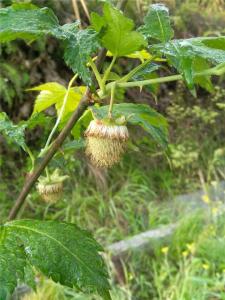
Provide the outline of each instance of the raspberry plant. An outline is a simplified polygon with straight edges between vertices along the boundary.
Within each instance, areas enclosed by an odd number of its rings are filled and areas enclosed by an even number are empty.
[[[64,174],[59,175],[56,171],[50,174],[47,165],[56,154],[66,138],[70,138],[71,142],[64,149],[76,149],[86,147],[86,152],[97,165],[108,167],[119,161],[126,148],[126,143],[129,136],[128,129],[130,125],[139,125],[150,135],[152,139],[165,150],[167,146],[167,123],[165,118],[149,106],[144,104],[116,103],[116,92],[118,88],[144,87],[172,81],[183,80],[192,94],[196,96],[196,84],[209,91],[213,90],[211,75],[219,76],[225,73],[225,37],[199,37],[179,40],[173,39],[174,34],[170,21],[168,9],[163,4],[155,4],[150,6],[143,25],[135,30],[134,22],[128,18],[117,8],[107,3],[103,5],[102,15],[93,12],[91,16],[91,24],[88,28],[81,30],[77,21],[70,24],[60,25],[53,11],[48,8],[39,8],[31,4],[23,3],[0,9],[0,42],[5,43],[19,38],[30,42],[49,35],[59,40],[64,48],[64,61],[74,71],[74,75],[66,87],[52,81],[29,89],[40,92],[35,101],[33,113],[29,120],[14,125],[4,112],[0,112],[0,131],[9,143],[14,142],[27,153],[31,161],[31,167],[24,186],[9,215],[9,221],[0,227],[0,300],[8,299],[19,282],[24,282],[34,287],[35,282],[32,278],[33,267],[60,283],[87,292],[97,292],[104,299],[110,299],[108,276],[103,260],[98,252],[103,250],[90,234],[73,224],[51,221],[27,220],[14,220],[28,194],[38,179],[37,187],[44,198],[56,201],[59,197],[58,192],[62,192],[63,182],[66,178]],[[57,119],[44,146],[40,151],[38,157],[34,156],[25,139],[25,131],[44,122],[42,112],[52,105],[56,108]],[[128,73],[120,76],[111,70],[119,57],[139,59],[140,63]],[[176,74],[151,78],[152,74],[165,66]],[[110,59],[110,63],[102,75],[101,68],[106,56]],[[79,76],[83,84],[78,85],[76,80]],[[45,169],[46,176],[39,177]],[[106,105],[109,97],[110,104]],[[58,136],[53,140],[58,131]]]

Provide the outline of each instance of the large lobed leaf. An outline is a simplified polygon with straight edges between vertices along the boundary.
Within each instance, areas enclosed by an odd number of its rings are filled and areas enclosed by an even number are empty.
[[[142,104],[123,103],[119,104],[115,104],[113,107],[113,117],[117,118],[123,115],[127,118],[129,123],[136,125],[140,125],[147,132],[152,136],[153,140],[159,144],[163,148],[167,147],[168,141],[168,137],[167,122],[165,118],[160,114],[153,109],[148,105]],[[108,106],[102,106],[100,107],[92,107],[91,109],[96,118],[100,118],[99,119],[107,117],[108,110]]]
[[[173,37],[174,33],[172,28],[171,28],[169,16],[169,11],[167,7],[162,4],[154,4],[150,5],[149,10],[145,18],[144,19],[144,25],[140,27],[140,31],[146,38],[150,38],[155,39],[164,43],[168,41]]]
[[[20,220],[7,223],[0,227],[0,299],[6,300],[16,287],[18,280],[25,281],[25,270],[30,264],[55,281],[70,287],[75,287],[79,290],[90,292],[97,292],[106,300],[110,299],[108,277],[102,257],[97,253],[103,249],[93,238],[90,234],[73,224],[51,221],[25,220]]]
[[[19,38],[26,40],[34,40],[43,35],[51,35],[63,41],[64,47],[64,57],[67,64],[72,68],[75,73],[78,73],[85,83],[89,84],[91,83],[89,71],[86,65],[91,54],[96,51],[99,47],[97,39],[97,33],[90,29],[84,30],[79,30],[77,22],[60,26],[57,18],[51,9],[47,8],[38,8],[31,4],[21,3],[19,4],[15,4],[9,7],[0,9],[0,43],[10,41]]]
[[[146,45],[146,42],[141,34],[133,30],[134,24],[132,20],[126,17],[117,9],[113,7],[109,4],[105,4],[103,10],[103,17],[95,13],[91,13],[91,22],[92,26],[96,31],[101,33],[101,44],[107,49],[115,56],[121,56],[126,55],[132,53],[137,50]]]

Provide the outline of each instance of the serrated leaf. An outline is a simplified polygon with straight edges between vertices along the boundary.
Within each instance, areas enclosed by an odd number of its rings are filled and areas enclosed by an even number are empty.
[[[65,87],[58,83],[54,82],[48,82],[50,83],[43,84],[33,88],[29,89],[29,91],[41,91],[37,98],[36,97],[33,113],[34,114],[44,111],[44,110],[53,105],[55,105],[56,110],[58,116],[59,114],[63,104],[64,98],[66,94],[67,90]],[[85,86],[81,86],[77,87],[74,87],[70,88],[66,104],[64,110],[62,118],[62,122],[64,120],[67,115],[75,110],[80,100],[85,92],[86,88]]]
[[[167,122],[164,117],[149,106],[144,104],[121,103],[123,104],[114,104],[113,109],[113,114],[114,118],[119,118],[122,114],[128,119],[128,123],[136,125],[140,125],[147,132],[148,132],[157,143],[164,148],[167,147],[168,141],[168,137]],[[97,107],[92,107],[90,108],[95,116],[97,118],[101,119],[107,117],[108,111],[108,104],[107,106]]]
[[[47,8],[38,8],[30,4],[16,4],[9,7],[0,9],[0,42],[7,42],[19,38],[32,41],[43,35],[51,35],[63,41],[64,47],[64,58],[69,67],[83,79],[86,84],[91,84],[90,74],[86,65],[90,56],[100,47],[97,37],[97,33],[91,29],[79,30],[77,22],[60,26],[57,18],[51,9]]]
[[[8,117],[5,112],[0,112],[0,134],[1,134],[10,142],[12,142],[23,148],[24,151],[26,151],[25,132],[26,124],[18,125],[13,124]]]
[[[63,99],[64,96],[66,92],[66,88],[60,84],[59,84],[55,82],[50,82],[48,83],[39,85],[39,86],[31,88],[27,91],[41,91],[37,97],[35,101],[34,109],[33,110],[33,114],[38,113],[43,111],[52,105]]]
[[[165,5],[161,4],[154,4],[150,5],[149,10],[145,18],[144,19],[144,25],[140,28],[140,32],[147,38],[151,38],[155,39],[164,43],[168,41],[173,37],[174,33],[172,28],[171,28],[168,8]]]
[[[146,46],[146,42],[141,34],[133,30],[134,24],[132,20],[124,16],[120,11],[109,4],[105,4],[103,10],[103,15],[102,17],[95,13],[91,13],[91,22],[92,26],[96,31],[101,33],[101,44],[107,49],[115,56],[123,56],[134,52],[139,49],[143,46]]]
[[[79,74],[85,83],[89,85],[91,84],[91,78],[90,73],[86,65],[92,53],[96,52],[96,51],[100,46],[97,38],[98,34],[92,29],[80,30],[75,26],[70,25],[72,24],[67,24],[62,26],[62,30],[66,33],[66,37],[64,40],[65,49],[64,54],[64,58],[68,66],[70,66],[74,72]]]
[[[194,62],[200,58],[202,62],[204,60],[205,64],[214,65],[220,64],[225,62],[225,50],[223,50],[225,39],[224,37],[216,38],[210,38],[197,38],[176,40],[170,41],[165,44],[158,44],[153,46],[152,49],[164,56],[168,59],[168,62],[178,70],[178,72],[182,74],[189,88],[192,89],[194,88],[194,68],[195,70]],[[218,46],[220,48],[214,48]]]
[[[32,5],[22,3],[24,4],[19,4],[13,5],[9,7],[0,9],[0,42],[7,42],[13,40],[17,38],[21,38],[27,40],[32,40],[43,35],[49,34],[56,30],[59,26],[58,20],[50,8],[43,8],[39,9]]]
[[[0,248],[0,269],[5,271],[0,273],[0,290],[1,300],[6,300],[8,295],[12,293],[18,281],[24,278],[24,269],[29,262],[36,268],[55,281],[70,287],[75,287],[82,291],[91,292],[98,292],[103,298],[107,300],[111,299],[109,292],[108,275],[102,257],[97,253],[103,249],[93,238],[90,234],[73,224],[51,221],[25,220],[18,220],[4,224],[0,228],[1,239]]]

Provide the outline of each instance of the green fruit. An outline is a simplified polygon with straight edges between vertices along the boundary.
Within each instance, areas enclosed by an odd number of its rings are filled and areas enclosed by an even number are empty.
[[[90,123],[85,133],[86,139],[86,154],[96,166],[101,167],[110,167],[116,163],[120,161],[122,155],[126,149],[127,141],[129,137],[129,133],[127,127],[124,125],[118,125],[112,121],[108,122],[104,120],[94,120],[90,122]]]
[[[59,174],[59,170],[57,169],[48,177],[41,176],[38,181],[37,188],[37,190],[43,200],[48,203],[56,203],[61,197],[63,193],[63,182],[69,177],[67,176],[60,176]]]

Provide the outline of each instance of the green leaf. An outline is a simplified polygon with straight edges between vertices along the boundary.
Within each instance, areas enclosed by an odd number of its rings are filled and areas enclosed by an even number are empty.
[[[21,243],[15,235],[15,237],[8,235],[6,229],[3,227],[1,227],[0,232],[0,300],[7,300],[14,290],[17,285],[17,281],[25,282],[25,270],[27,266],[25,250],[21,245]]]
[[[13,124],[8,117],[5,112],[0,112],[0,134],[2,134],[11,144],[11,142],[16,144],[23,148],[24,151],[26,151],[25,134],[25,132],[26,124],[18,125]]]
[[[158,44],[153,46],[152,50],[166,57],[170,65],[174,66],[183,76],[189,88],[193,90],[194,86],[194,74],[197,68],[200,68],[200,66],[195,67],[195,63],[200,64],[199,60],[201,59],[201,70],[204,70],[204,67],[220,64],[225,62],[225,37],[215,38],[207,37],[209,38],[197,38],[176,40],[170,41],[165,44]]]
[[[29,89],[29,91],[41,91],[37,97],[35,101],[35,105],[34,107],[33,114],[35,114],[43,111],[49,107],[53,105],[55,105],[56,110],[58,116],[59,114],[63,104],[64,98],[66,94],[67,89],[63,86],[58,83],[54,82],[48,82],[50,83],[43,84],[33,88]],[[62,118],[62,122],[66,117],[67,115],[75,110],[79,102],[86,90],[86,86],[80,86],[78,87],[74,87],[70,88],[66,104],[64,110]]]
[[[27,4],[16,4],[9,7],[0,9],[0,42],[7,42],[13,40],[17,38],[21,38],[27,40],[32,40],[44,35],[49,34],[55,31],[59,26],[58,20],[50,8],[37,8],[33,5]]]
[[[80,29],[74,27],[70,35],[64,42],[65,46],[64,57],[66,64],[71,67],[74,73],[78,73],[86,84],[91,85],[91,78],[90,73],[86,65],[92,53],[96,52],[96,51],[100,46],[97,39],[98,34],[94,31],[90,29],[82,30],[78,30]],[[62,27],[62,30],[66,28],[71,24],[67,24]]]
[[[92,26],[95,30],[101,34],[101,44],[107,49],[115,56],[123,56],[134,52],[144,46],[146,46],[146,42],[141,34],[133,30],[134,24],[132,20],[124,16],[120,11],[109,4],[105,4],[103,10],[103,15],[102,17],[95,13],[91,13],[91,22]]]
[[[85,140],[80,138],[81,139],[70,141],[66,143],[62,146],[62,150],[63,152],[67,152],[77,150],[81,149],[85,147]]]
[[[73,128],[71,132],[72,136],[77,139],[80,138],[80,137],[85,129],[86,129],[88,125],[93,118],[92,114],[90,110],[86,110],[84,114],[80,117],[78,121]]]
[[[66,92],[66,88],[60,84],[55,82],[50,82],[48,83],[42,84],[36,87],[34,87],[27,90],[30,91],[41,91],[39,95],[37,97],[35,101],[35,105],[34,107],[33,114],[38,113],[43,111],[52,105],[62,100]]]
[[[211,81],[211,76],[197,76],[195,77],[194,78],[194,83],[200,86],[206,90],[211,93],[215,90],[214,89],[213,85]],[[193,63],[193,70],[194,74],[198,72],[200,72],[210,68],[210,65],[205,60],[200,57],[196,57]]]
[[[123,115],[128,118],[128,122],[135,125],[139,125],[147,132],[148,132],[157,143],[164,148],[167,147],[168,141],[168,135],[167,122],[164,117],[149,106],[144,104],[121,103],[123,104],[115,104],[113,107],[113,114],[114,118],[118,118]],[[100,119],[107,117],[108,111],[108,106],[104,106],[100,107],[94,107],[90,108],[95,116]]]
[[[44,35],[51,35],[63,42],[64,46],[64,58],[69,67],[83,79],[86,84],[91,84],[90,74],[86,65],[90,57],[100,46],[98,43],[98,34],[91,29],[79,30],[77,22],[70,24],[65,24],[64,26],[60,26],[57,18],[51,9],[47,8],[42,8],[40,9],[33,5],[32,4],[15,4],[9,7],[0,9],[0,43],[10,41],[19,38],[32,41]]]
[[[52,125],[51,122],[53,118],[45,115],[44,113],[34,113],[28,120],[24,121],[24,120],[19,122],[19,125],[21,125],[25,124],[27,129],[31,129],[31,130],[38,126],[46,127],[47,128],[51,128]]]
[[[131,79],[131,80],[136,81],[144,80],[145,79],[149,78],[149,76],[148,75],[153,73],[155,71],[159,69],[160,67],[160,65],[153,63],[149,62],[151,63],[148,64],[144,67],[135,73]]]
[[[25,220],[17,220],[5,224],[0,227],[0,235],[1,239],[0,246],[0,269],[5,271],[0,273],[0,300],[6,300],[8,295],[10,295],[16,287],[18,280],[23,281],[25,277],[24,269],[30,264],[47,276],[52,278],[54,281],[70,287],[74,287],[85,292],[97,292],[106,300],[110,300],[108,276],[102,257],[97,253],[103,249],[93,238],[90,234],[73,224],[51,221]]]
[[[174,33],[172,28],[171,28],[168,8],[162,4],[152,4],[154,5],[150,5],[149,10],[145,18],[144,19],[144,25],[140,28],[140,32],[147,38],[151,38],[155,39],[164,43],[168,41],[173,37]]]

